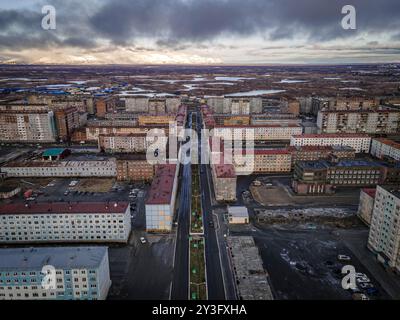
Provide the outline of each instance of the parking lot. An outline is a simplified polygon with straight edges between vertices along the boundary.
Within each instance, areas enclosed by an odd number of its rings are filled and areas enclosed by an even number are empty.
[[[305,225],[291,225],[269,226],[261,224],[254,226],[231,227],[230,235],[252,235],[259,249],[265,268],[269,274],[275,299],[331,299],[352,300],[352,292],[343,289],[341,284],[342,278],[341,270],[344,265],[353,265],[357,272],[366,274],[372,284],[377,290],[377,295],[369,295],[369,299],[384,299],[397,298],[391,294],[400,290],[400,282],[397,276],[387,273],[375,260],[372,254],[367,251],[366,244],[368,233],[365,227],[354,229],[340,229],[318,225],[316,229],[310,229]],[[338,260],[338,255],[347,255],[352,260],[343,262]],[[387,287],[388,283],[392,287]]]
[[[173,268],[174,235],[165,235],[161,236],[153,235],[147,235],[143,232],[137,231],[133,231],[128,245],[122,246],[111,246],[109,249],[110,269],[112,284],[109,294],[108,299],[115,299],[119,300],[124,299],[144,300],[148,299],[165,300],[169,299]],[[147,239],[145,244],[140,243],[140,237]]]

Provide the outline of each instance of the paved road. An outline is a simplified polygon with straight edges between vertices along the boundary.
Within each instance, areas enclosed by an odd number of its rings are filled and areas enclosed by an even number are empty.
[[[171,300],[188,300],[188,272],[189,268],[188,263],[188,246],[189,224],[190,201],[191,191],[190,193],[191,177],[191,170],[190,165],[184,165],[183,169],[181,181],[180,206],[179,206],[177,219],[178,225],[176,243],[174,267],[174,271],[171,294]]]
[[[207,274],[208,294],[209,300],[235,300],[235,295],[233,290],[232,275],[230,268],[225,266],[229,262],[224,251],[226,248],[225,239],[217,240],[216,230],[212,227],[210,227],[209,222],[214,220],[212,208],[211,193],[210,195],[211,187],[207,178],[208,165],[201,165],[200,175],[200,179],[202,194],[202,203],[204,222],[205,247]],[[200,114],[197,115],[198,123],[198,128],[201,128]],[[202,155],[201,143],[199,143],[199,155]],[[219,222],[213,225],[218,229]]]
[[[174,271],[170,298],[173,300],[187,300],[189,295],[189,257],[188,253],[189,221],[191,190],[191,166],[189,164],[183,166],[182,173],[180,179],[181,182],[179,198],[179,206],[177,218],[178,225],[177,232],[175,253],[174,266]],[[187,127],[191,128],[191,116],[189,114]]]

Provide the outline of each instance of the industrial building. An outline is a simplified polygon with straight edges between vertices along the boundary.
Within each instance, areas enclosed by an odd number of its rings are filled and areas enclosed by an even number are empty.
[[[228,220],[230,224],[248,224],[249,222],[249,218],[248,209],[244,206],[228,206]]]
[[[146,219],[146,230],[150,232],[168,232],[172,230],[172,223],[175,210],[175,206],[178,183],[179,165],[175,164],[166,164],[157,166],[155,175],[145,203]]]
[[[43,203],[12,203],[0,205],[0,243],[39,243],[74,242],[78,243],[89,242],[118,242],[127,243],[131,229],[130,207],[128,202],[55,202],[49,203],[45,202]]]
[[[376,190],[375,201],[370,228],[370,231],[368,241],[368,246],[377,256],[378,260],[391,268],[398,273],[400,272],[400,221],[399,217],[400,213],[400,191],[398,187],[379,185]]]
[[[0,249],[0,300],[106,300],[111,284],[109,266],[108,247],[34,247],[32,248],[20,248]]]

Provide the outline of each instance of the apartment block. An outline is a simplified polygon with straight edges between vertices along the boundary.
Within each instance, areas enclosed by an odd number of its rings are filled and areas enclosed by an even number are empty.
[[[119,124],[121,123],[116,124],[112,122],[107,121],[103,121],[99,122],[88,122],[86,129],[86,141],[94,141],[98,142],[99,137],[100,135],[121,134],[147,134],[150,130],[155,129],[162,131],[167,135],[168,135],[169,128],[168,125],[160,125],[136,126],[128,123],[124,124]]]
[[[53,111],[49,110],[48,105],[0,105],[0,141],[7,142],[55,142],[56,140],[57,134]]]
[[[236,140],[240,139],[245,140],[254,138],[255,141],[273,141],[286,140],[290,141],[291,137],[295,135],[301,135],[303,132],[303,128],[298,125],[270,125],[266,126],[214,126],[214,136],[218,136],[223,138],[225,140]]]
[[[28,204],[20,203],[13,203],[0,205],[0,243],[31,243],[84,242],[127,242],[130,234],[131,228],[130,207],[128,202],[55,202],[49,203],[32,203]]]
[[[167,125],[171,122],[175,122],[175,116],[173,115],[164,114],[162,115],[140,115],[138,118],[138,122],[139,126],[156,125],[160,124]]]
[[[109,266],[108,247],[34,247],[32,248],[24,248],[0,249],[0,300],[106,300],[111,284]]]
[[[248,153],[238,154],[241,156],[247,156],[251,157],[252,161],[243,161],[237,162],[235,156],[239,152],[233,153],[235,171],[236,175],[260,174],[273,173],[286,173],[291,171],[292,165],[292,157],[291,153],[287,150],[273,149],[269,150],[259,149],[254,149]]]
[[[117,162],[117,180],[122,181],[151,181],[155,174],[155,166],[149,163],[146,159],[146,155],[140,155],[132,157],[130,155],[126,156],[122,156],[118,157]]]
[[[146,230],[149,232],[170,232],[172,229],[172,223],[175,210],[176,197],[178,185],[179,164],[166,164],[157,166],[156,173],[151,186],[145,203],[146,219]]]
[[[400,191],[398,187],[379,185],[376,189],[375,201],[370,228],[370,231],[368,241],[368,246],[377,256],[378,260],[387,265],[395,271],[400,273]]]
[[[78,111],[77,107],[70,107],[66,108],[59,109],[54,112],[56,125],[58,134],[58,138],[66,142],[72,135],[75,130],[81,126],[81,122],[85,122],[81,118],[81,116]]]
[[[99,135],[98,146],[100,150],[109,153],[137,153],[146,152],[148,145],[146,141],[146,135],[142,133],[137,133],[123,134],[115,134]]]
[[[376,138],[378,139],[373,139],[372,138],[370,154],[380,159],[382,159],[386,157],[391,158],[397,161],[400,161],[400,143],[387,139],[383,138]]]
[[[122,98],[125,102],[125,111],[133,113],[143,113],[152,115],[163,114],[176,114],[181,104],[181,98],[179,97],[154,98],[145,97],[126,97]]]
[[[374,207],[375,196],[376,192],[376,188],[363,188],[360,193],[360,197],[358,211],[357,213],[361,220],[365,222],[368,226],[369,224],[370,226]]]
[[[6,174],[9,177],[115,177],[117,172],[116,169],[116,163],[115,159],[110,159],[108,160],[70,161],[20,161],[8,163],[0,168],[1,172]]]
[[[371,139],[372,138],[365,134],[305,134],[301,135],[295,135],[291,137],[290,141],[290,145],[295,147],[310,146],[345,146],[350,147],[355,150],[356,153],[369,153],[370,149]]]
[[[320,133],[356,133],[379,134],[389,134],[398,133],[400,130],[400,110],[388,109],[381,109],[379,110],[361,110],[355,111],[351,110],[333,111],[319,111],[317,119],[317,125]]]
[[[96,116],[99,118],[104,118],[106,114],[107,113],[112,112],[117,109],[116,108],[117,99],[115,97],[109,96],[107,97],[102,97],[96,98],[94,104],[95,102]]]
[[[256,97],[220,97],[206,97],[206,103],[214,113],[221,114],[243,115],[247,115],[255,113],[262,113],[262,98]]]

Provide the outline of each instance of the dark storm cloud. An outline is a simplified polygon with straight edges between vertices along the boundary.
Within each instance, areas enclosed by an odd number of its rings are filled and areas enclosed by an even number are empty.
[[[220,36],[241,38],[259,33],[264,39],[277,40],[292,40],[299,36],[321,42],[334,39],[351,37],[363,32],[382,34],[400,29],[400,0],[394,0],[273,0],[93,0],[77,1],[47,0],[42,4],[53,4],[57,10],[57,31],[47,32],[39,28],[42,17],[39,4],[36,10],[0,10],[0,48],[21,48],[40,45],[45,46],[55,45],[88,48],[95,48],[98,41],[105,40],[117,45],[134,45],[137,38],[150,38],[160,47],[168,47],[179,50],[186,49],[189,42],[199,44],[216,39]],[[357,31],[343,30],[340,25],[342,16],[341,8],[349,2],[357,8]],[[398,40],[396,36],[393,40]]]
[[[90,23],[98,33],[111,39],[119,39],[134,38],[139,36],[152,37],[165,37],[178,41],[195,41],[208,40],[221,35],[248,35],[258,32],[270,32],[273,40],[293,38],[299,32],[309,35],[311,39],[328,40],[338,37],[348,37],[356,33],[343,30],[340,25],[341,17],[341,8],[350,2],[346,0],[327,1],[319,0],[228,0],[138,0],[132,1],[114,0],[106,2],[90,19]],[[357,8],[358,22],[358,31],[366,31],[379,32],[400,27],[399,15],[400,11],[400,0],[369,1],[361,0],[352,0],[351,3]]]

